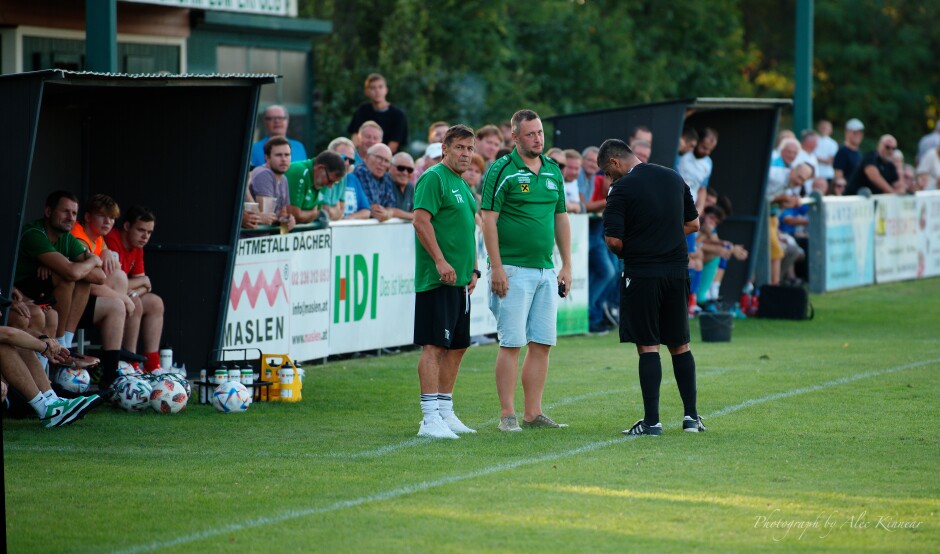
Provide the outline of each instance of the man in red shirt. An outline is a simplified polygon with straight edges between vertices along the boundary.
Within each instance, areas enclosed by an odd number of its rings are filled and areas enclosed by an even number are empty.
[[[135,306],[133,313],[128,315],[123,342],[124,349],[136,353],[139,338],[143,355],[147,358],[144,370],[150,372],[160,368],[159,347],[163,327],[164,307],[162,299],[152,291],[152,284],[145,273],[143,252],[143,248],[149,241],[155,227],[155,216],[146,208],[139,206],[132,206],[127,212],[122,228],[115,227],[105,238],[108,249],[118,253],[122,268],[128,277],[127,295]]]

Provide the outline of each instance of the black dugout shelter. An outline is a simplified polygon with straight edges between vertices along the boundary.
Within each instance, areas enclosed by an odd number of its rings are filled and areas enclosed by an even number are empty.
[[[771,99],[694,98],[550,117],[554,127],[554,146],[580,150],[591,145],[599,146],[606,138],[618,138],[626,141],[637,126],[646,126],[653,132],[653,142],[650,163],[674,168],[682,129],[688,125],[700,131],[709,126],[719,134],[718,145],[711,154],[714,164],[709,185],[733,201],[734,214],[722,224],[720,232],[723,239],[742,244],[752,253],[747,264],[730,263],[722,283],[721,294],[725,299],[737,298],[748,276],[755,275],[758,285],[768,280],[769,266],[766,249],[753,246],[766,243],[765,188],[781,108],[791,105],[791,100]]]
[[[275,75],[114,75],[52,70],[0,76],[0,178],[3,186],[0,213],[0,286],[6,295],[11,288],[20,228],[24,223],[42,217],[45,197],[58,188],[76,193],[81,203],[92,194],[101,193],[114,197],[124,211],[134,203],[150,207],[156,215],[155,233],[145,251],[146,273],[166,304],[163,341],[174,348],[175,358],[192,368],[202,365],[210,350],[218,347],[229,291],[248,165],[252,133],[261,85],[275,82]]]

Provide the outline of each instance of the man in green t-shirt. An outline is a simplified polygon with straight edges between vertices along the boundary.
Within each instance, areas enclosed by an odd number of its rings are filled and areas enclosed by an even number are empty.
[[[324,195],[333,187],[344,179],[347,165],[340,155],[327,149],[312,159],[291,163],[288,169],[285,173],[288,183],[290,202],[289,211],[295,218],[298,223],[309,223],[319,218],[324,201]]]
[[[475,199],[470,187],[460,176],[469,166],[475,148],[473,130],[463,125],[449,127],[443,142],[443,161],[422,174],[415,188],[414,201],[414,227],[416,235],[415,300],[414,343],[424,346],[418,366],[423,418],[417,436],[457,439],[459,433],[476,433],[454,415],[452,395],[461,359],[470,343],[470,296],[476,285],[480,273],[476,267],[475,225]]]
[[[500,349],[496,361],[496,384],[501,406],[499,429],[503,431],[521,431],[515,413],[514,404],[519,352],[522,346],[529,345],[522,369],[524,396],[523,426],[557,428],[566,426],[556,423],[542,412],[541,400],[547,374],[550,348],[556,343],[557,295],[565,297],[571,285],[570,243],[570,227],[566,211],[562,175],[557,163],[543,155],[544,133],[540,117],[532,110],[519,110],[511,118],[512,134],[516,147],[511,153],[496,160],[487,172],[483,186],[481,205],[484,237],[490,264],[490,308],[496,318]],[[560,271],[556,274],[552,257],[554,243],[558,246],[562,261]]]
[[[102,270],[103,262],[99,257],[88,251],[82,242],[70,233],[76,221],[78,210],[78,201],[74,194],[66,191],[55,191],[47,197],[43,218],[24,225],[20,238],[19,251],[14,277],[14,285],[27,299],[39,304],[53,304],[58,317],[56,336],[65,348],[71,345],[73,332],[66,334],[66,327],[74,329],[88,301],[91,284],[104,284],[107,278]]]

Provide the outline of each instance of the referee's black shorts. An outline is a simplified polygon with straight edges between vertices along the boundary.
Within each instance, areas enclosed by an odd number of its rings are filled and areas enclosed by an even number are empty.
[[[630,342],[642,346],[651,346],[663,344],[667,346],[680,346],[690,343],[690,336],[688,320],[688,301],[690,290],[689,278],[663,277],[630,277],[621,274],[620,283],[620,342]]]
[[[458,287],[443,285],[433,289],[416,293],[415,307],[414,340],[415,344],[440,346],[449,349],[462,349],[470,346],[470,305],[466,287]]]

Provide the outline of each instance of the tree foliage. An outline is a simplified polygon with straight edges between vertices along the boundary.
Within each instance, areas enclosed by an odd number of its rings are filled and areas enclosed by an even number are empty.
[[[637,2],[606,0],[477,1],[435,0],[300,0],[300,15],[333,21],[334,33],[316,40],[314,51],[316,142],[322,148],[331,138],[344,134],[354,108],[365,99],[361,91],[366,74],[376,71],[388,78],[390,100],[408,113],[412,140],[426,140],[425,129],[435,119],[474,126],[507,120],[515,110],[528,106],[544,116],[686,97],[709,96],[792,96],[795,0],[680,0]],[[934,28],[940,17],[940,2],[905,0],[817,0],[815,12],[815,114],[840,122],[860,116],[874,135],[890,131],[908,145],[924,132],[928,110],[940,86],[937,65],[929,63],[940,39]]]

